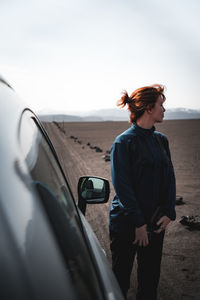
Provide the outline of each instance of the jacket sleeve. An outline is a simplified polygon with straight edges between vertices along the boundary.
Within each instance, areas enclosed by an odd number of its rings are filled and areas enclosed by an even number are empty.
[[[129,154],[128,147],[128,142],[115,142],[111,149],[111,173],[113,185],[117,196],[122,204],[124,208],[125,215],[133,222],[136,227],[139,227],[145,224],[145,221],[136,199],[135,193],[133,189],[131,174]]]
[[[166,214],[171,220],[175,220],[176,218],[175,204],[176,198],[176,185],[175,174],[173,166],[171,159],[171,157],[168,140],[165,136],[164,141],[164,146],[168,156],[169,160],[168,181],[167,179],[168,187],[168,194],[165,205],[163,207]]]

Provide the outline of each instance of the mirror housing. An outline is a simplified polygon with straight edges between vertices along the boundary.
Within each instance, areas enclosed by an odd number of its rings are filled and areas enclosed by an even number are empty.
[[[96,204],[105,203],[108,201],[110,192],[110,188],[109,181],[105,179],[100,177],[90,176],[83,176],[79,178],[78,185],[78,206],[82,213],[85,215],[86,208],[86,204]]]

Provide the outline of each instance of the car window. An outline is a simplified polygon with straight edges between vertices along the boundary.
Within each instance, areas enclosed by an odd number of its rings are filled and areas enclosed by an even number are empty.
[[[68,187],[66,187],[66,182],[64,178],[56,160],[46,140],[38,128],[33,118],[31,118],[29,114],[25,113],[22,119],[20,131],[20,143],[24,156],[26,164],[32,177],[35,181],[39,181],[47,186],[55,195],[58,199],[65,206],[72,204],[68,211],[72,214],[73,210],[72,202],[73,202],[71,194]]]
[[[71,193],[64,176],[61,170],[51,145],[43,133],[33,114],[27,110],[22,116],[20,128],[20,144],[24,159],[32,179],[33,188],[35,188],[40,197],[43,206],[46,212],[65,260],[68,269],[71,274],[79,299],[101,299],[101,294],[99,284],[93,263],[91,261],[91,256],[88,251],[88,247],[85,242],[83,234],[81,230],[80,221]]]

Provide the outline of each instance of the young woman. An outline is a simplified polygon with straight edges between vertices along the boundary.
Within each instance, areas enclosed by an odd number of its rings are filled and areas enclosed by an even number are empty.
[[[170,221],[175,219],[175,205],[176,193],[174,172],[171,160],[167,137],[155,130],[154,124],[163,120],[165,110],[162,103],[165,101],[164,87],[160,85],[153,85],[136,89],[130,96],[125,91],[122,97],[118,102],[118,106],[124,107],[126,104],[130,113],[130,122],[132,126],[116,138],[112,146],[111,153],[111,172],[113,185],[116,193],[110,207],[110,225],[109,223],[113,270],[116,276],[125,298],[130,285],[130,277],[133,265],[135,255],[137,254],[137,260],[138,264],[137,273],[138,279],[137,300],[157,300],[157,290],[160,274],[160,266],[161,262],[163,241],[165,230]]]

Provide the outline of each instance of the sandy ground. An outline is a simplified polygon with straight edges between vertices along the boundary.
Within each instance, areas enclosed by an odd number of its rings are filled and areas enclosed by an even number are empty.
[[[175,170],[177,186],[177,194],[182,196],[185,204],[176,207],[177,215],[177,219],[169,225],[166,233],[164,245],[161,275],[159,289],[159,295],[161,300],[187,299],[200,300],[200,231],[190,231],[179,222],[183,215],[200,215],[200,125],[200,120],[170,120],[157,125],[156,129],[166,134],[169,140],[172,158]],[[109,203],[101,205],[88,205],[86,213],[86,217],[96,234],[107,254],[109,261],[111,261],[109,247],[108,224],[108,215],[110,202],[114,194],[110,174],[110,162],[105,162],[102,157],[110,148],[115,137],[131,125],[127,122],[85,122],[83,123],[59,123],[59,128],[56,124],[50,123],[44,124],[51,138],[74,194],[77,198],[77,186],[78,178],[82,175],[92,175],[104,177],[110,181],[111,187],[111,194]],[[129,292],[128,299],[135,299],[136,281],[136,266],[134,266],[131,281],[131,287]],[[101,148],[103,152],[97,152],[90,146],[96,146]]]

